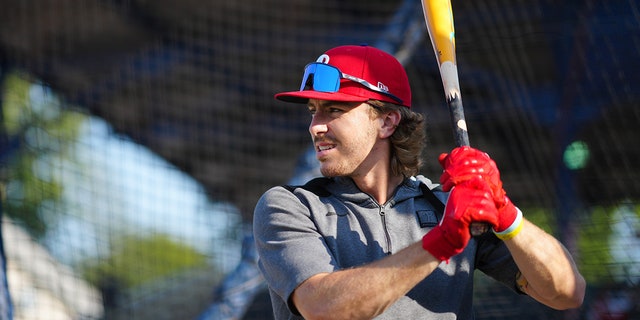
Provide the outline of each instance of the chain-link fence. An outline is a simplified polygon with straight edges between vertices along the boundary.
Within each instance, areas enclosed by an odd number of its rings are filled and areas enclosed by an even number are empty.
[[[306,110],[274,101],[273,93],[297,88],[304,65],[335,45],[369,43],[396,55],[408,70],[413,92],[413,109],[428,115],[428,146],[423,174],[438,179],[437,155],[454,147],[450,124],[434,54],[426,34],[419,1],[296,1],[266,0],[257,1],[27,0],[0,2],[0,66],[1,78],[0,175],[4,249],[15,319],[87,318],[128,319],[184,319],[222,315],[259,319],[269,318],[270,308],[259,275],[254,273],[251,241],[242,242],[249,235],[253,204],[268,187],[307,177],[305,152],[309,143]],[[515,296],[479,275],[475,303],[478,319],[639,319],[640,245],[640,150],[635,146],[640,136],[640,75],[640,6],[634,1],[585,0],[581,1],[454,1],[458,66],[471,144],[488,152],[498,162],[507,192],[529,218],[558,237],[571,250],[590,286],[583,308],[566,312],[550,310],[526,297]]]

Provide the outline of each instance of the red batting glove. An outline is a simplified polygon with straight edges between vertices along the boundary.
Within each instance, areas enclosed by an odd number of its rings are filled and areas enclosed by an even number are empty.
[[[463,251],[471,237],[469,230],[469,224],[472,222],[485,222],[495,227],[498,223],[497,212],[492,198],[491,191],[487,184],[481,179],[476,178],[459,183],[451,192],[448,199],[443,217],[439,224],[422,237],[422,248],[429,252],[440,261],[449,260],[449,258]]]
[[[494,198],[501,201],[504,194],[499,172],[495,162],[490,158],[488,154],[477,149],[465,146],[453,149],[450,154],[443,153],[439,157],[439,161],[444,170],[440,178],[440,182],[444,191],[448,191],[454,186],[464,181],[471,179],[475,177],[479,177],[487,182],[492,191]]]
[[[494,202],[498,212],[498,223],[493,229],[498,237],[505,240],[511,238],[520,231],[522,224],[522,213],[513,204],[507,196],[502,186],[502,182],[500,178],[500,174],[496,164],[487,154],[477,149],[469,147],[460,147],[455,149],[449,154],[444,153],[440,155],[439,160],[444,170],[440,178],[440,182],[443,186],[443,190],[448,191],[454,186],[470,179],[478,177],[485,181],[489,186],[492,192]]]

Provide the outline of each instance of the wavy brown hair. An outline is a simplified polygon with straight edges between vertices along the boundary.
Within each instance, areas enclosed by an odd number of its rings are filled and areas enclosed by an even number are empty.
[[[380,115],[397,109],[402,117],[395,131],[390,138],[391,146],[391,169],[393,174],[403,175],[405,177],[417,175],[423,164],[422,154],[426,144],[425,118],[422,114],[412,111],[406,107],[380,101],[376,100],[369,100],[367,103],[371,105],[376,114]]]

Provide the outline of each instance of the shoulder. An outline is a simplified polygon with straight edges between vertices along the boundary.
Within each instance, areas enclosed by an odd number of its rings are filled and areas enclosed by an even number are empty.
[[[323,177],[319,177],[313,179],[309,181],[303,185],[288,185],[282,186],[287,190],[293,193],[295,193],[297,189],[301,189],[314,194],[320,197],[326,197],[331,194],[328,188],[329,185],[333,182],[333,178]]]
[[[293,190],[288,186],[280,185],[282,186],[276,186],[272,187],[262,194],[262,195],[258,201],[257,206],[258,207],[264,206],[282,201],[286,201],[290,200],[295,199],[295,197],[292,192]]]
[[[310,214],[309,210],[294,193],[284,186],[275,186],[266,191],[259,199],[254,209],[253,220],[253,231],[256,238],[270,237],[282,228],[290,228],[295,225],[304,224],[310,218]]]
[[[309,203],[313,199],[330,196],[327,186],[332,183],[332,179],[323,177],[313,179],[303,185],[282,185],[273,187],[268,190],[261,196],[256,205],[254,215],[257,216],[264,216],[274,212],[308,211]]]

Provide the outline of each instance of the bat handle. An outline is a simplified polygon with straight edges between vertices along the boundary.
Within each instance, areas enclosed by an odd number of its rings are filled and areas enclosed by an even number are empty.
[[[482,222],[472,222],[469,227],[469,229],[471,236],[476,237],[476,236],[480,236],[490,231],[490,226],[488,223]]]
[[[449,108],[450,114],[450,118],[452,122],[453,133],[455,141],[456,146],[470,146],[467,128],[464,114],[464,110],[460,96],[456,94],[452,94],[451,96],[447,97],[447,101]]]
[[[470,146],[466,124],[464,116],[464,111],[461,99],[458,95],[453,95],[447,99],[450,111],[450,117],[452,121],[452,127],[454,131],[454,138],[457,146]],[[470,225],[470,234],[475,237],[490,231],[490,224],[483,222],[472,222]]]

